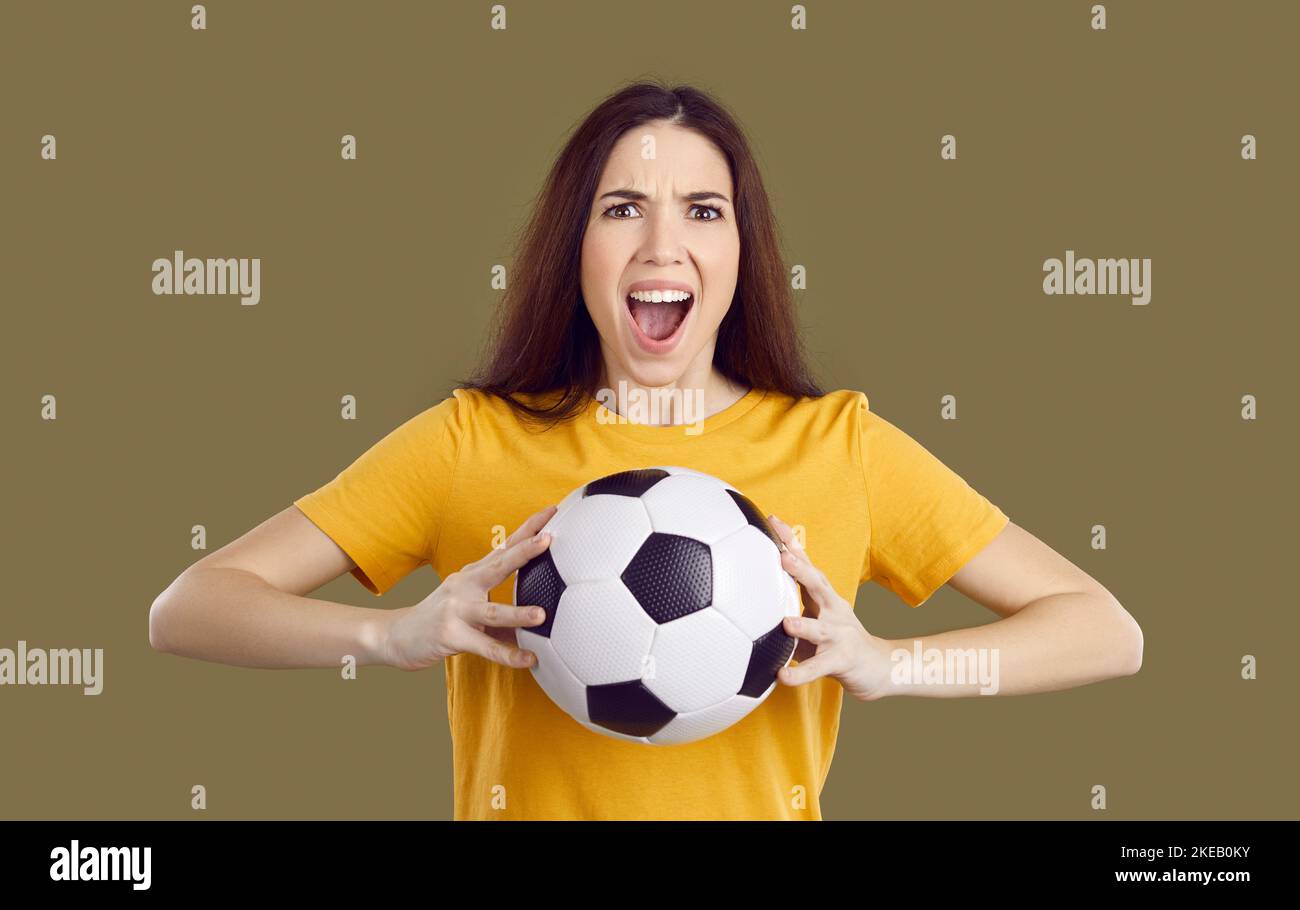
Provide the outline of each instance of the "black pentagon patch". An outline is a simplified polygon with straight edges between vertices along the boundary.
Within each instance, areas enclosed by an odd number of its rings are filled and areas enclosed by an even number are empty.
[[[670,475],[665,471],[656,468],[631,470],[612,474],[589,483],[584,491],[583,497],[600,494],[608,494],[632,497],[640,497],[655,484]]]
[[[796,640],[784,632],[783,624],[779,624],[753,642],[751,657],[744,681],[739,694],[756,698],[762,695],[776,680],[776,674],[792,654],[796,645]]]
[[[592,723],[623,734],[640,737],[646,737],[656,733],[676,717],[676,713],[645,687],[639,679],[627,682],[592,686],[587,687],[587,703],[589,717]]]
[[[520,606],[538,605],[546,610],[544,623],[520,627],[549,638],[560,599],[566,585],[555,566],[549,548],[519,568],[517,576],[516,604]]]
[[[666,623],[708,607],[712,600],[712,556],[708,545],[688,537],[653,531],[643,543],[622,574],[621,579],[645,612],[657,623]]]
[[[726,491],[737,504],[749,524],[755,527],[773,541],[779,552],[784,545],[780,538],[762,513],[751,500],[734,490],[728,488]]]

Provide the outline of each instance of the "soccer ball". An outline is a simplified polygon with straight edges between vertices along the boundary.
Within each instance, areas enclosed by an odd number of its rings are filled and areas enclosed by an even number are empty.
[[[515,630],[518,645],[538,655],[530,672],[557,706],[592,731],[627,741],[656,745],[681,744],[705,738],[731,726],[759,706],[776,687],[776,673],[792,659],[796,641],[784,632],[783,617],[800,615],[799,586],[780,563],[779,539],[759,509],[736,489],[712,475],[672,466],[623,471],[583,485],[565,497],[543,529],[551,533],[550,546],[516,572],[513,604],[542,606],[547,613],[544,623]]]

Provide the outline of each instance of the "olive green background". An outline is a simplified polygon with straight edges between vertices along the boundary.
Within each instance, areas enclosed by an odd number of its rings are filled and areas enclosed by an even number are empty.
[[[451,761],[443,673],[366,668],[350,683],[334,669],[280,672],[223,666],[152,651],[146,635],[149,603],[191,561],[190,528],[207,526],[209,553],[326,481],[396,425],[442,398],[473,363],[498,293],[488,286],[567,132],[605,95],[640,75],[697,84],[734,109],[752,140],[780,220],[787,264],[809,269],[798,310],[823,385],[856,389],[1011,516],[1109,587],[1143,626],[1146,658],[1139,675],[1055,693],[1015,697],[846,701],[837,751],[821,801],[825,818],[1295,818],[1296,609],[1282,576],[1295,542],[1295,273],[1300,5],[1289,3],[1108,2],[1108,30],[1090,29],[1090,2],[808,2],[808,30],[790,29],[790,2],[512,2],[505,32],[489,29],[491,3],[208,2],[208,30],[191,31],[189,3],[0,3],[0,79],[7,88],[0,146],[6,576],[0,646],[105,648],[103,695],[57,686],[0,688],[0,818],[451,818]],[[198,257],[262,257],[262,301],[152,294],[150,263],[179,249]],[[1041,263],[1070,249],[1080,256],[1152,258],[1152,298],[1043,295]],[[947,588],[915,611],[873,583],[858,592],[856,611],[873,634],[896,638],[985,623],[994,615]],[[412,605],[437,583],[426,566],[377,599],[346,575],[313,596],[376,608]],[[357,136],[359,160],[340,160],[340,136]],[[341,396],[357,396],[360,420],[340,420]],[[940,136],[956,135],[959,159],[940,160]],[[1241,160],[1242,134],[1258,137],[1258,161]],[[43,134],[57,136],[58,161],[40,160]],[[957,396],[959,420],[939,419],[943,395]],[[1258,397],[1259,420],[1241,420],[1242,395]],[[208,788],[207,812],[190,810],[192,785]],[[58,421],[39,419],[45,394],[58,396]],[[1239,678],[1244,654],[1258,657],[1259,679]],[[1090,549],[1093,525],[1106,525],[1108,549]],[[1093,786],[1107,788],[1108,809],[1090,809]]]

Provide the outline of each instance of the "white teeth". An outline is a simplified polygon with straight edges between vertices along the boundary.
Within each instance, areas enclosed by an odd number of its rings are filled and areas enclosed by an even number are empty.
[[[629,296],[641,302],[650,302],[654,303],[665,302],[681,302],[689,299],[693,296],[689,292],[670,290],[655,290],[651,291],[632,291]]]

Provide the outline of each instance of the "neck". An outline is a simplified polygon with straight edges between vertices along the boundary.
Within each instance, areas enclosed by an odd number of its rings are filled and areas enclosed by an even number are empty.
[[[710,362],[704,370],[688,369],[677,380],[659,386],[641,385],[617,366],[606,361],[602,374],[601,387],[610,389],[616,397],[616,406],[610,409],[626,416],[624,401],[640,401],[652,405],[645,420],[640,419],[647,412],[639,410],[634,419],[651,425],[678,425],[703,419],[725,409],[747,394],[749,387],[727,379]]]

